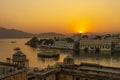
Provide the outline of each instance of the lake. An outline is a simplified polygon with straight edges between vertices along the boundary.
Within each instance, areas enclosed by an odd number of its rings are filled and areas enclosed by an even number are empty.
[[[94,63],[100,64],[106,66],[120,67],[120,55],[118,54],[113,54],[115,55],[108,53],[102,53],[98,54],[94,53],[79,53],[69,50],[57,50],[58,53],[60,53],[60,57],[58,58],[41,58],[37,56],[37,52],[38,53],[43,49],[36,49],[29,47],[31,46],[24,45],[29,39],[30,38],[25,39],[27,38],[23,39],[0,39],[0,61],[4,61],[5,63],[6,59],[6,58],[10,57],[10,59],[15,52],[14,49],[16,47],[20,47],[22,52],[25,54],[26,54],[26,55],[29,60],[30,67],[35,67],[44,68],[48,66],[49,65],[53,65],[57,62],[62,62],[65,57],[69,55],[72,56],[76,64],[80,64],[81,62]],[[12,43],[12,41],[16,41],[16,43]]]

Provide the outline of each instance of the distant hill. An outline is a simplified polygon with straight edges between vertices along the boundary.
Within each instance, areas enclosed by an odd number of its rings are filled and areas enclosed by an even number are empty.
[[[32,37],[33,35],[34,34],[24,32],[19,30],[12,29],[8,29],[0,27],[0,38],[23,38]]]
[[[1,27],[0,28],[0,38],[30,38],[34,36],[36,36],[40,38],[45,38],[58,37],[63,37],[66,35],[57,33],[52,32],[46,33],[35,34],[29,33],[22,31],[14,29],[8,29]]]
[[[49,33],[44,33],[36,34],[37,37],[42,38],[47,38],[60,37],[65,37],[65,35],[63,34],[51,32],[47,32]]]

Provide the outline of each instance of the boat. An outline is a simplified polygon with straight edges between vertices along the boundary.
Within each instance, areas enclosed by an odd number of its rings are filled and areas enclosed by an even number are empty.
[[[16,43],[16,41],[12,41],[12,43]]]
[[[19,49],[21,48],[17,47],[13,49],[16,51],[21,50]]]
[[[57,52],[53,50],[44,50],[46,51],[42,51],[36,55],[38,55],[38,57],[39,57],[52,58],[56,58],[60,56],[60,54],[59,53],[55,53]]]
[[[26,45],[30,45],[30,42],[28,41],[24,44]]]

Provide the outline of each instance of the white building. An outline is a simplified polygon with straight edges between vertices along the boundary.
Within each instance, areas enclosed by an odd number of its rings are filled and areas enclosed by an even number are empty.
[[[120,38],[112,38],[112,43],[116,45],[118,45],[120,42]]]
[[[54,48],[65,49],[74,49],[74,42],[70,43],[66,42],[68,41],[62,40],[58,40],[60,41],[55,41],[55,42],[53,46]]]
[[[86,51],[84,50],[88,51],[92,51],[95,52],[96,50],[103,51],[107,51],[111,52],[112,48],[111,50],[112,42],[111,44],[111,39],[81,39],[80,41],[79,48],[82,52],[82,50]]]

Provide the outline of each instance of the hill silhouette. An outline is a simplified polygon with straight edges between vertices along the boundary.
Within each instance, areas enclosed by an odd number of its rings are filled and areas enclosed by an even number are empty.
[[[63,37],[66,35],[57,33],[51,32],[45,33],[35,34],[29,33],[22,31],[14,29],[8,29],[1,27],[0,28],[0,38],[30,38],[34,36],[41,38],[45,38],[58,37]]]

